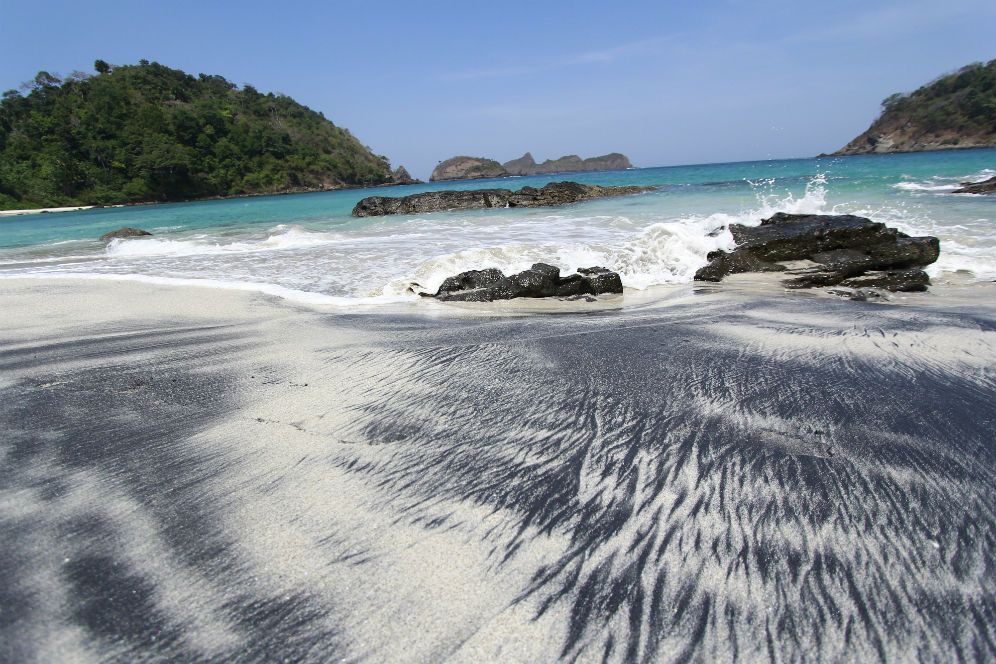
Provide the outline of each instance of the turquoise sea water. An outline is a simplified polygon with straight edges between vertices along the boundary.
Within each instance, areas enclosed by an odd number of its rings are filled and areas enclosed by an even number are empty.
[[[619,270],[628,288],[687,282],[711,249],[731,247],[730,233],[709,234],[728,223],[754,223],[776,211],[856,213],[893,225],[908,233],[938,235],[942,241],[942,259],[930,270],[936,278],[955,271],[979,280],[996,279],[996,197],[951,194],[959,181],[984,179],[996,174],[996,149],[728,163],[411,186],[104,209],[0,218],[0,276],[84,275],[98,277],[189,281],[225,287],[253,288],[292,297],[343,304],[407,299],[411,282],[433,289],[449,274],[483,266],[518,271],[541,259],[568,270],[597,263]],[[537,186],[562,178],[597,184],[642,184],[660,187],[653,193],[559,208],[493,210],[357,219],[349,215],[355,202],[367,195],[403,195],[435,189]],[[98,242],[99,235],[126,225],[153,231],[153,238]]]

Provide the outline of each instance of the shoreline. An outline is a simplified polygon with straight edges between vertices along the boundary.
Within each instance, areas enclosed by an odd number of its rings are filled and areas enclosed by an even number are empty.
[[[93,205],[87,205],[83,206],[74,206],[64,207],[42,208],[16,209],[8,210],[0,210],[0,217],[5,217],[34,214],[45,214],[50,213],[71,212],[97,208],[98,206]]]
[[[425,297],[403,295],[357,297],[332,295],[295,289],[270,283],[165,277],[135,274],[95,273],[71,274],[0,274],[0,290],[4,282],[33,282],[39,284],[76,284],[81,288],[89,284],[100,284],[185,290],[205,294],[218,293],[270,298],[293,307],[303,307],[314,312],[351,313],[374,316],[484,317],[489,318],[596,313],[619,313],[683,303],[703,294],[716,294],[733,299],[770,298],[790,302],[795,299],[847,300],[825,288],[787,289],[780,283],[781,276],[776,273],[745,273],[729,275],[721,282],[696,281],[685,283],[658,284],[642,288],[626,287],[621,295],[600,295],[594,302],[559,298],[517,298],[487,302],[447,302]],[[946,272],[944,280],[935,275],[927,292],[884,292],[884,299],[868,302],[872,306],[945,306],[996,303],[996,281],[970,278],[959,272]]]
[[[18,216],[24,214],[67,212],[93,209],[108,209],[130,207],[150,206],[209,201],[214,200],[228,200],[274,196],[284,196],[298,194],[325,193],[329,192],[360,189],[376,189],[388,187],[425,184],[421,182],[408,182],[406,183],[388,183],[365,185],[344,185],[339,187],[290,189],[272,192],[263,192],[229,195],[218,195],[163,201],[143,201],[100,205],[102,204],[49,208],[28,208],[22,209],[0,210],[0,216]]]

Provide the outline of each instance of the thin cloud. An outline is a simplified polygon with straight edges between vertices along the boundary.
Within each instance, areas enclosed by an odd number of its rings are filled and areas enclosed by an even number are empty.
[[[443,73],[439,77],[445,80],[458,81],[473,80],[477,79],[526,76],[553,70],[590,64],[608,63],[646,53],[659,47],[673,37],[659,37],[651,39],[632,42],[613,47],[570,54],[555,58],[525,64],[467,70]]]
[[[803,42],[833,40],[858,39],[904,35],[935,25],[939,22],[962,18],[967,15],[994,14],[993,5],[986,3],[967,2],[959,3],[937,3],[932,0],[928,3],[909,3],[870,10],[841,22],[835,23],[811,30],[805,30],[786,37],[785,42]]]

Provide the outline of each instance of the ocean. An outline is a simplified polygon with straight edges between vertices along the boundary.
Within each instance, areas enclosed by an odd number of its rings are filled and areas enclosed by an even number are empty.
[[[996,198],[952,193],[961,181],[977,181],[996,175],[996,149],[743,162],[512,178],[114,208],[0,218],[0,277],[61,276],[139,280],[256,290],[300,301],[346,306],[414,301],[411,284],[434,290],[445,277],[469,269],[495,267],[510,273],[542,260],[568,270],[600,264],[620,272],[626,289],[689,283],[710,250],[732,247],[730,232],[713,233],[729,223],[755,224],[773,212],[854,213],[882,221],[911,235],[937,235],[941,240],[941,258],[928,271],[935,280],[955,273],[967,280],[996,280]],[[601,185],[655,185],[653,193],[556,208],[467,211],[357,219],[349,214],[356,202],[368,195],[400,196],[428,190],[534,186],[565,179]],[[98,236],[126,225],[151,231],[154,237],[100,242]]]

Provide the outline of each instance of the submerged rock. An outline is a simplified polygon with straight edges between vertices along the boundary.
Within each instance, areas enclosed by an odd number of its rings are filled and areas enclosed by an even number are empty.
[[[933,236],[910,237],[879,222],[853,215],[806,215],[778,213],[756,226],[731,225],[730,230],[737,245],[733,252],[717,251],[708,254],[709,263],[696,272],[695,279],[702,281],[719,281],[728,274],[787,270],[780,262],[805,260],[817,263],[818,267],[791,271],[794,277],[783,282],[788,288],[808,288],[840,285],[855,288],[880,288],[892,291],[925,291],[930,279],[920,268],[937,260],[939,253],[939,240]]]
[[[113,239],[124,238],[128,238],[148,236],[152,236],[152,233],[144,230],[131,227],[124,227],[101,235],[99,240],[106,242]]]
[[[953,192],[954,193],[988,194],[996,192],[996,176],[980,182],[962,182],[961,187]]]
[[[527,186],[515,191],[504,189],[459,190],[426,192],[403,197],[372,196],[359,200],[352,212],[353,216],[361,217],[397,214],[416,214],[452,210],[518,207],[540,207],[561,205],[599,198],[629,195],[651,191],[656,188],[645,186],[609,186],[587,185],[571,182],[550,183],[539,189]]]
[[[446,278],[435,294],[425,293],[421,295],[447,301],[486,302],[524,297],[528,298],[561,297],[576,299],[580,297],[610,293],[623,293],[620,275],[603,267],[582,268],[576,273],[561,278],[559,267],[537,262],[531,268],[507,277],[498,269],[474,270]]]

